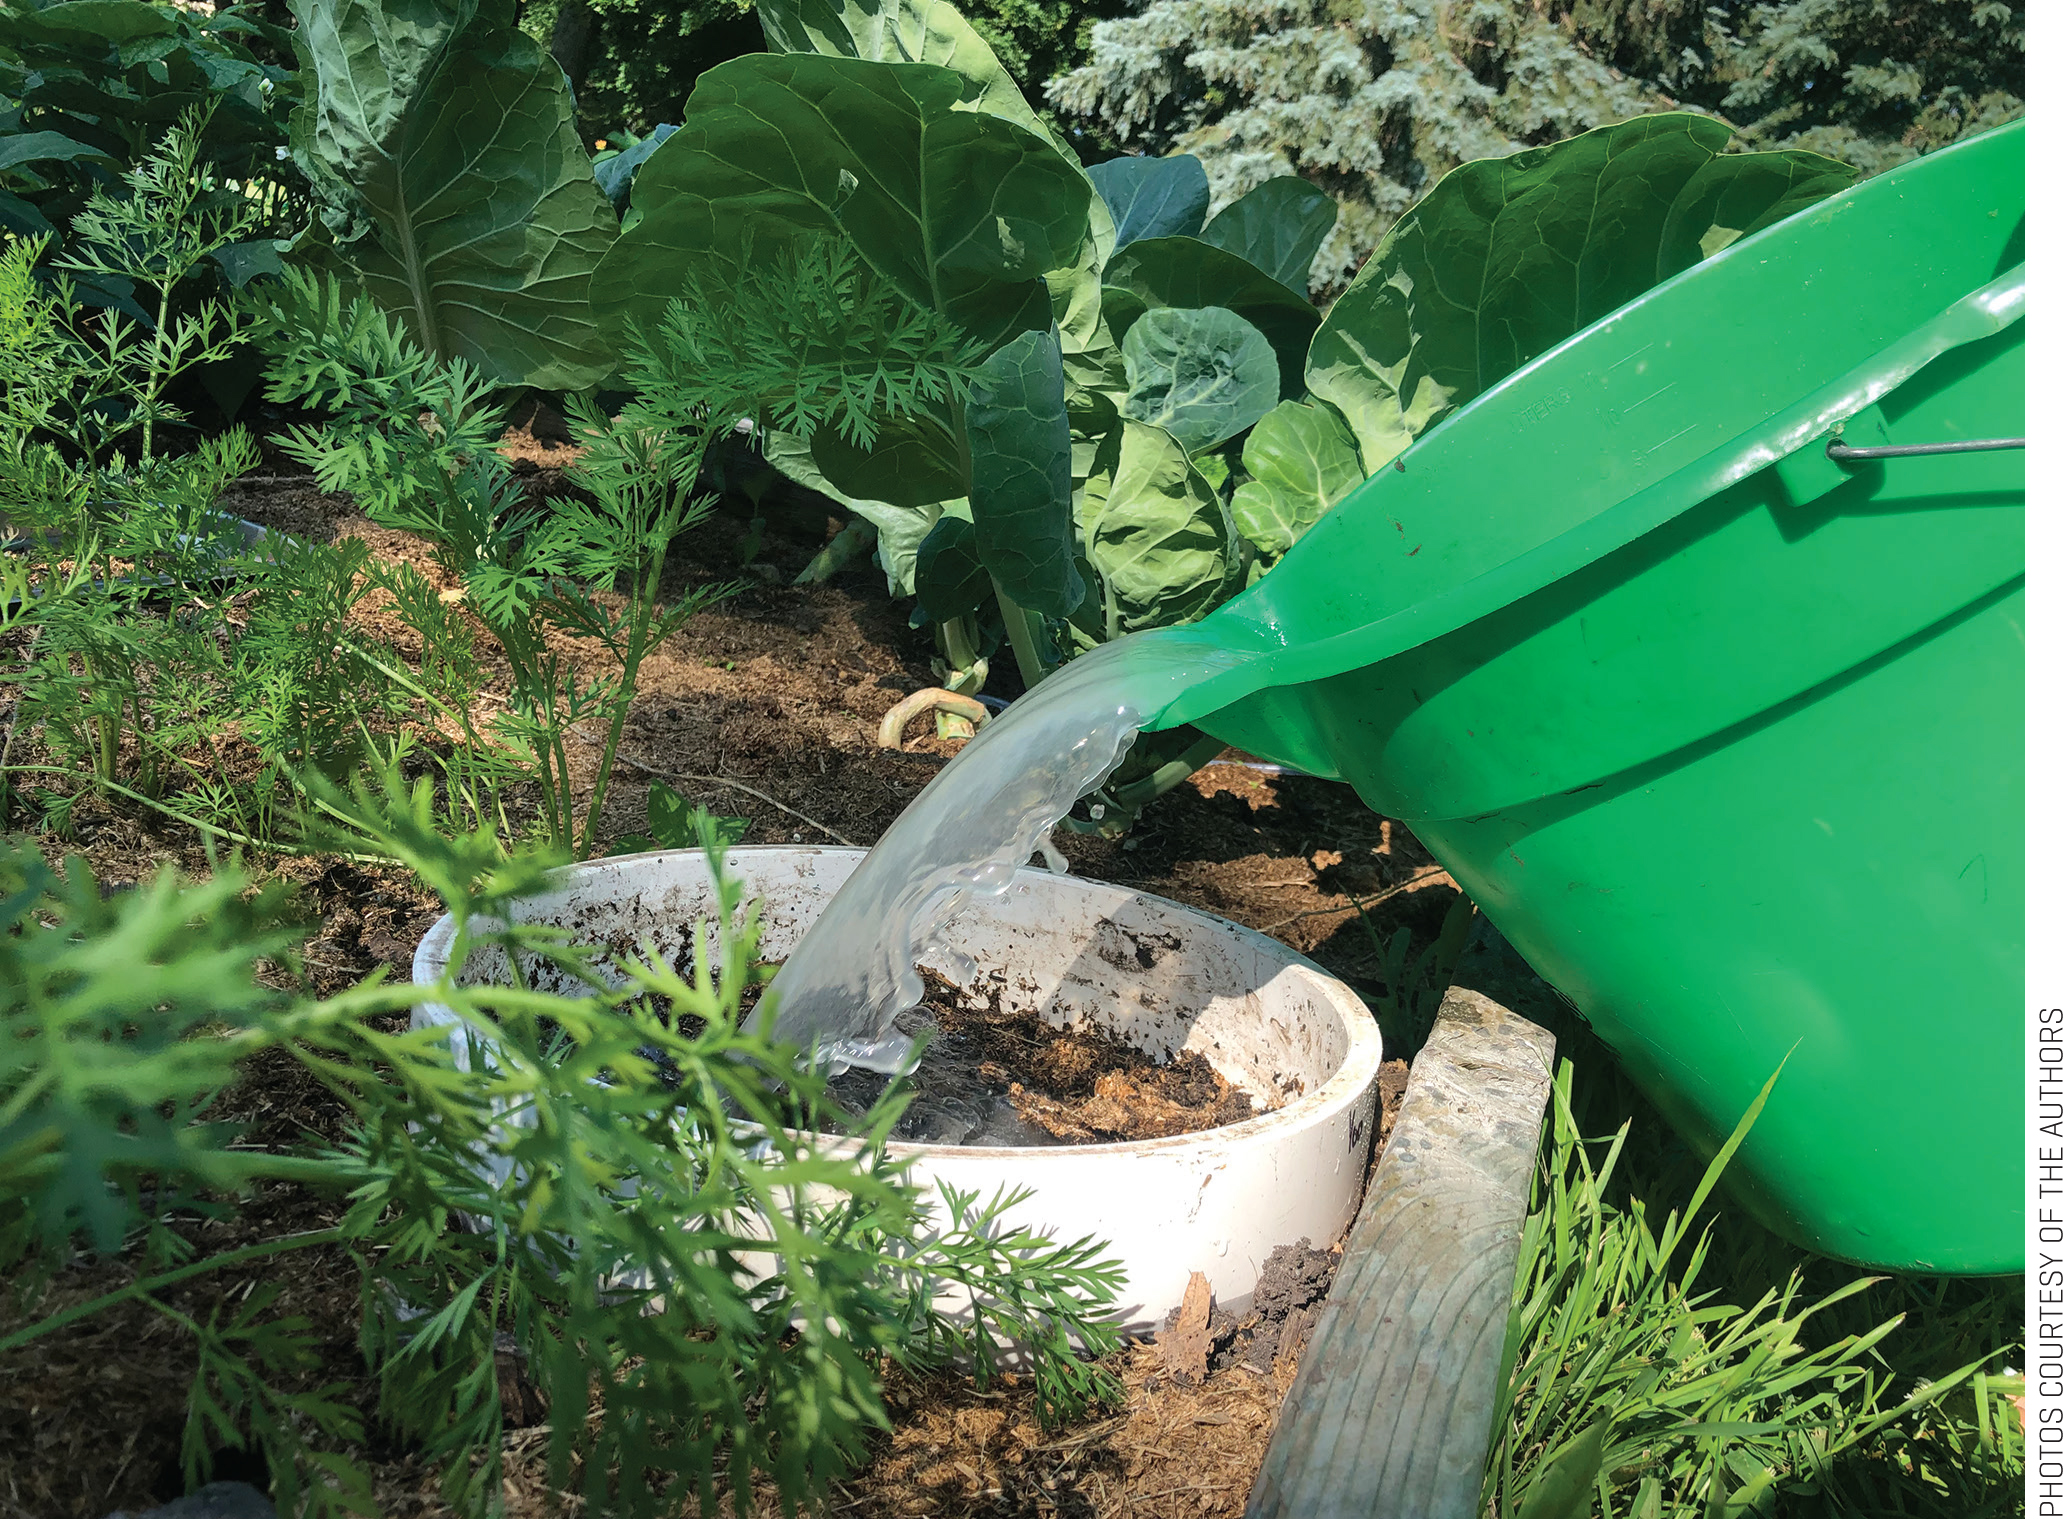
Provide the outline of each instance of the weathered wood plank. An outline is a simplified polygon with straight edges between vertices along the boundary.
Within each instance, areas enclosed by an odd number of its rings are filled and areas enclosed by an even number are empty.
[[[1554,1041],[1550,1033],[1475,992],[1450,990],[1429,1041],[1413,1063],[1403,1108],[1367,1193],[1338,1274],[1302,1357],[1248,1504],[1247,1519],[1474,1519],[1496,1397],[1496,1382],[1540,1123],[1549,1092]]]

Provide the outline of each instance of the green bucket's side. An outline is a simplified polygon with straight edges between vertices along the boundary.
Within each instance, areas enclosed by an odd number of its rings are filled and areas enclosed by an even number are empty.
[[[1685,1137],[1715,1150],[1771,1071],[1789,1055],[1775,1094],[1729,1171],[1736,1195],[1768,1226],[1805,1247],[1875,1268],[1981,1274],[2022,1269],[2021,1173],[2015,1153],[2024,866],[2019,709],[2023,591],[2018,586],[1848,677],[1665,761],[1615,776],[1592,792],[1543,800],[1483,819],[1412,819],[1412,828],[1536,968],[1574,1002]]]
[[[1678,426],[1733,438],[1759,409],[1773,415],[2019,262],[2022,150],[2017,127],[1922,160],[1744,242],[1658,289],[1479,400],[1345,502],[1222,620],[1229,643],[1278,646],[1276,683],[1199,720],[1214,736],[1351,783],[1373,807],[1406,821],[1528,959],[1575,1003],[1687,1135],[1716,1147],[1780,1062],[1784,1078],[1731,1170],[1736,1192],[1768,1223],[1803,1245],[1877,1267],[1977,1273],[2018,1269],[2023,1251],[2016,1152],[2022,959],[2024,455],[2008,451],[1833,464],[1820,437],[1788,440],[1754,459],[1788,454],[1628,536],[1601,531],[1613,509],[1685,465]],[[2024,432],[2023,322],[1953,347],[1863,409],[1845,405],[1848,442],[1905,444],[2016,436]],[[1598,555],[1555,575],[1512,578],[1518,593],[1350,667],[1299,652],[1350,647],[1372,624],[1488,587],[1510,558],[1596,528]],[[1551,444],[1533,423],[1561,418]]]

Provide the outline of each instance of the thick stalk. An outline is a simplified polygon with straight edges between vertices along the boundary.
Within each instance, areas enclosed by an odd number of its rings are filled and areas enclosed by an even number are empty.
[[[1050,673],[1040,658],[1036,634],[1030,614],[1016,604],[999,585],[994,586],[1009,643],[1028,692]]]
[[[566,778],[556,697],[556,671],[550,658],[516,628],[505,634],[497,629],[496,634],[510,660],[512,705],[520,703],[530,714],[533,733],[529,743],[537,768],[541,804],[550,842],[557,847],[571,849],[570,784]]]
[[[946,619],[938,625],[940,640],[946,661],[956,679],[967,672],[975,672],[981,663],[979,649],[974,639],[970,617]],[[948,688],[971,695],[980,692],[981,682],[978,676],[973,683],[966,687],[949,682]]]
[[[560,806],[559,784],[554,775],[554,747],[548,727],[532,743],[533,754],[538,764],[541,793],[541,805],[544,812],[548,838],[553,845],[564,847],[570,843]],[[557,717],[555,710],[547,720]]]
[[[1222,741],[1207,734],[1201,734],[1174,758],[1158,766],[1145,777],[1115,788],[1112,794],[1121,805],[1135,814],[1146,805],[1166,793],[1222,753],[1226,747]]]
[[[95,778],[104,784],[112,782],[115,768],[117,743],[114,724],[105,712],[95,715],[93,722],[96,737]]]
[[[815,555],[793,583],[801,585],[826,582],[844,568],[875,548],[878,542],[878,530],[870,523],[857,519],[841,530],[834,539]]]
[[[548,733],[555,769],[558,802],[554,841],[570,853],[575,847],[574,828],[575,803],[573,796],[574,785],[565,740],[565,724],[560,719],[554,692],[549,710]]]
[[[514,711],[529,713],[531,731],[527,741],[540,790],[540,804],[550,841],[555,845],[563,845],[566,839],[558,804],[559,792],[554,770],[551,727],[557,716],[555,706],[539,702],[538,693],[541,682],[524,657],[518,654],[512,638],[503,638],[504,650],[509,653],[512,670],[510,706]]]
[[[1062,831],[1081,834],[1094,833],[1113,838],[1124,832],[1149,803],[1168,792],[1223,751],[1223,742],[1208,735],[1199,735],[1177,754],[1135,781],[1106,787],[1092,795],[1091,802],[1101,802],[1106,814],[1092,822],[1079,822],[1071,817],[1061,819]]]
[[[104,706],[92,719],[98,751],[95,760],[96,778],[104,782],[112,782],[115,773],[119,741],[119,723]],[[104,674],[96,660],[89,655],[84,657],[83,662],[88,676],[97,687],[103,684]],[[114,711],[120,712],[119,701]]]
[[[138,786],[153,795],[159,794],[161,787],[161,770],[146,730],[144,705],[139,682],[133,689],[130,705],[129,730],[138,735],[138,763],[137,780]]]

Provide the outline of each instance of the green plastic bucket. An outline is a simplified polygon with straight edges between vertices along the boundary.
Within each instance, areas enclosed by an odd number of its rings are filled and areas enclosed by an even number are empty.
[[[1918,160],[1734,245],[1581,333],[1478,399],[1332,510],[1265,580],[1195,630],[1257,657],[1189,688],[1154,724],[1194,721],[1230,743],[1350,783],[1373,808],[1406,821],[1526,958],[1574,1002],[1686,1136],[1715,1149],[1780,1064],[1783,1077],[1729,1173],[1737,1196],[1797,1244],[1874,1267],[1961,1273],[2006,1272],[2022,1266],[2017,1125],[2023,945],[2023,453],[2001,450],[1835,463],[1829,436],[1855,447],[2014,438],[2024,433],[2023,138],[2016,125]]]

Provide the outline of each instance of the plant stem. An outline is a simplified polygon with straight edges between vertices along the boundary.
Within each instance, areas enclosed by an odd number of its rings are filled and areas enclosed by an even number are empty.
[[[105,788],[206,834],[231,843],[267,852],[291,855],[305,852],[305,844],[275,842],[212,824],[116,782],[102,782]],[[393,856],[339,851],[333,857],[353,863],[384,865],[396,863]],[[44,773],[76,777],[77,771],[67,767],[44,765],[21,765],[14,767],[17,773]],[[317,805],[348,822],[348,818],[318,801]]]
[[[995,592],[1009,641],[1027,691],[1033,688],[1050,673],[1040,658],[1035,629],[1030,614],[1020,607],[996,583]]]
[[[878,541],[878,531],[874,525],[863,520],[855,520],[843,528],[836,537],[815,555],[792,584],[801,585],[826,582],[841,570],[874,548]]]
[[[1222,753],[1226,747],[1223,741],[1207,734],[1200,734],[1175,757],[1161,764],[1142,779],[1114,788],[1113,797],[1134,813],[1167,792]]]
[[[171,289],[169,282],[160,288],[157,318],[150,349],[150,358],[142,388],[144,399],[144,418],[141,443],[141,458],[147,461],[152,457],[156,398],[162,387],[161,372],[167,361],[165,331],[169,315]]]
[[[657,600],[664,557],[655,557],[633,608],[632,627],[626,640],[622,671],[592,793],[575,851],[575,859],[584,859],[592,848],[629,707],[634,697],[638,670],[647,649],[646,641],[651,621],[651,610]]]
[[[468,711],[454,708],[421,686],[406,670],[388,663],[345,636],[339,638],[339,645],[413,695],[424,701],[459,727],[469,742],[475,741],[475,731]]]
[[[97,779],[105,783],[112,783],[118,753],[119,727],[107,711],[103,710],[95,715],[94,724],[97,741],[96,770]],[[105,679],[96,661],[89,656],[84,661],[88,675],[98,685]],[[119,703],[115,710],[119,712]]]
[[[1116,786],[1107,786],[1092,797],[1103,802],[1109,812],[1096,823],[1077,823],[1071,818],[1062,818],[1062,829],[1076,833],[1097,833],[1112,838],[1125,831],[1148,804],[1174,788],[1224,750],[1223,741],[1201,733],[1172,758],[1160,764],[1140,779]]]
[[[333,1227],[282,1237],[201,1260],[151,1277],[62,1311],[0,1340],[0,1353],[7,1353],[80,1319],[195,1276],[291,1250],[329,1244],[344,1238],[342,1228]]]
[[[971,685],[963,686],[949,682],[949,689],[959,690],[969,695],[978,694],[982,686],[979,650],[970,627],[971,617],[947,619],[939,624],[939,637],[946,660],[955,678],[972,672],[975,677]]]
[[[573,784],[570,763],[565,744],[565,725],[559,721],[556,691],[549,693],[548,737],[553,761],[557,793],[554,841],[571,852],[575,848]]]

